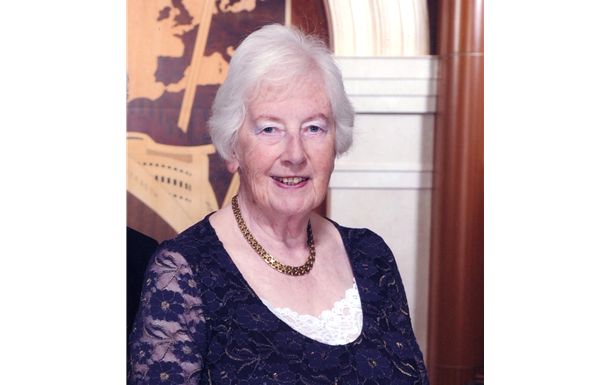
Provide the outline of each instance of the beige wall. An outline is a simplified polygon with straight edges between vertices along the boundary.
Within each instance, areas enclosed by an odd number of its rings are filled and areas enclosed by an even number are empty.
[[[347,92],[357,112],[354,130],[354,145],[347,154],[338,159],[331,179],[328,203],[328,216],[345,226],[369,228],[383,237],[395,255],[407,294],[416,336],[422,350],[426,354],[428,299],[428,285],[433,142],[436,83],[436,58],[428,56],[415,57],[337,57],[344,76]]]

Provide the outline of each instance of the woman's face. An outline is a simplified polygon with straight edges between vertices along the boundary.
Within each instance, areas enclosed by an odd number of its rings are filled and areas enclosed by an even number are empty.
[[[307,215],[323,201],[327,190],[329,179],[334,167],[335,149],[335,130],[329,100],[326,95],[321,76],[316,74],[303,77],[294,82],[280,86],[267,84],[263,84],[258,93],[248,106],[244,123],[238,132],[234,159],[228,162],[229,169],[232,173],[239,169],[241,186],[240,192],[249,204],[268,215]]]

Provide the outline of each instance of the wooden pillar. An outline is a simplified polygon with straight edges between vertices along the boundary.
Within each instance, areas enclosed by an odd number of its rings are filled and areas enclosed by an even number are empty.
[[[427,362],[432,385],[461,385],[482,383],[483,365],[483,0],[440,0],[439,5],[438,35],[439,81],[435,134],[434,165],[435,172],[432,207],[432,216],[428,350]]]

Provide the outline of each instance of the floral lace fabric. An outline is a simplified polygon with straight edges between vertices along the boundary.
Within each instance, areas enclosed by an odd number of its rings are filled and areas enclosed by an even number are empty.
[[[344,297],[336,302],[331,309],[323,311],[318,317],[306,314],[300,314],[293,310],[287,307],[277,308],[264,299],[260,299],[276,316],[296,331],[316,341],[330,345],[341,345],[349,343],[355,340],[361,332],[362,324],[362,311],[356,281],[352,286],[346,290]]]
[[[393,255],[381,238],[369,230],[344,228],[336,224],[351,262],[362,311],[361,333],[351,342],[335,345],[320,342],[296,331],[270,311],[250,287],[230,258],[209,222],[209,216],[172,240],[163,242],[149,262],[139,308],[129,340],[128,384],[243,384],[262,385],[297,384],[301,385],[352,384],[382,385],[391,384],[428,384],[426,369],[412,329],[406,297]]]
[[[156,254],[148,268],[147,277],[145,281],[139,309],[134,326],[130,343],[130,383],[147,384],[197,384],[200,376],[202,356],[198,342],[205,322],[202,312],[202,301],[197,292],[197,286],[189,266],[180,254],[166,251]]]

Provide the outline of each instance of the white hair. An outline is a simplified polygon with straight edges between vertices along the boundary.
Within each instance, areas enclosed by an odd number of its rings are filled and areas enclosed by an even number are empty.
[[[220,156],[226,160],[231,160],[237,132],[245,120],[246,104],[251,96],[256,94],[262,82],[287,82],[296,77],[318,72],[321,76],[324,82],[336,129],[335,151],[338,156],[348,150],[352,143],[354,116],[354,112],[345,92],[341,73],[330,51],[320,39],[311,35],[306,35],[298,29],[277,24],[271,24],[263,27],[247,36],[235,51],[231,60],[227,77],[218,90],[211,109],[211,116],[208,122],[211,138]]]

